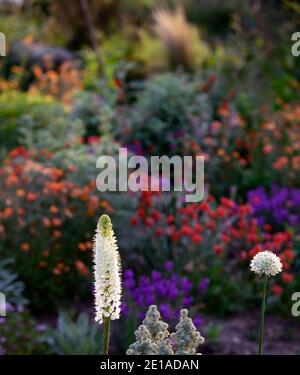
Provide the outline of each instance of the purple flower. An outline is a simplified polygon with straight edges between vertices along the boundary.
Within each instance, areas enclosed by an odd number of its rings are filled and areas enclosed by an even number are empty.
[[[177,311],[178,313],[181,308],[188,308],[192,307],[193,299],[191,295],[192,283],[187,277],[183,277],[173,272],[170,274],[165,275],[162,273],[154,270],[150,276],[146,275],[142,275],[135,278],[132,270],[126,270],[124,273],[124,290],[126,297],[126,306],[121,306],[128,314],[128,316],[133,315],[139,318],[144,317],[147,310],[150,305],[155,304],[159,307],[160,312],[165,320],[174,319]],[[173,266],[173,263],[169,262],[167,266],[170,270]],[[130,305],[130,309],[126,310],[127,304]],[[204,282],[208,285],[208,280]],[[130,289],[125,285],[130,286]]]
[[[248,192],[248,203],[252,206],[255,216],[258,220],[258,223],[262,228],[265,223],[271,224],[274,230],[283,230],[287,226],[294,227],[299,234],[300,224],[300,189],[285,187],[280,187],[277,185],[273,184],[269,192],[262,186]]]
[[[40,332],[44,332],[47,328],[48,327],[44,324],[38,324],[36,327],[37,331]]]
[[[190,308],[193,300],[192,297],[185,297],[183,300],[183,307],[186,308]]]
[[[163,319],[169,321],[173,316],[172,311],[169,305],[165,304],[160,304],[158,308],[161,314]]]
[[[203,319],[198,315],[197,315],[193,318],[193,322],[196,328],[199,329],[203,326]]]
[[[209,278],[205,278],[201,280],[198,286],[198,288],[199,290],[202,295],[206,293],[207,290],[210,283],[210,279]]]
[[[171,272],[173,269],[173,262],[171,261],[167,261],[164,266],[165,269],[169,272]]]
[[[184,292],[187,293],[191,290],[192,284],[187,278],[183,278],[181,282],[181,286]]]
[[[124,288],[128,289],[132,289],[135,286],[134,275],[132,270],[126,270],[123,275],[123,282]]]

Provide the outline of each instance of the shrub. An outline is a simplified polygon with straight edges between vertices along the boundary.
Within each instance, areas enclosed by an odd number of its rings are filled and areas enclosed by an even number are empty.
[[[47,328],[44,324],[37,323],[34,318],[31,317],[28,311],[23,309],[21,306],[15,307],[13,305],[9,305],[9,311],[6,317],[0,317],[0,354],[19,355],[39,355],[52,354],[52,353],[47,342],[45,332]]]
[[[167,53],[170,67],[174,69],[182,67],[188,71],[193,71],[207,58],[208,52],[208,48],[200,38],[197,28],[188,22],[182,7],[177,7],[175,11],[162,8],[155,9],[153,17],[155,22],[154,28]]]
[[[145,153],[154,153],[158,155],[171,154],[179,153],[183,154],[188,146],[188,142],[195,138],[195,122],[204,124],[211,118],[212,110],[206,95],[198,91],[199,81],[195,82],[191,82],[186,75],[164,74],[155,77],[147,81],[145,88],[131,112],[129,127],[131,143],[139,141]],[[122,130],[127,132],[126,128]]]
[[[38,324],[31,316],[28,310],[24,308],[28,301],[23,297],[24,284],[18,280],[18,276],[11,270],[11,266],[14,262],[13,259],[9,259],[0,261],[0,291],[4,293],[6,298],[6,317],[0,317],[0,355],[5,354],[13,355],[14,354],[49,354],[50,350],[46,342],[44,333],[45,333],[46,326],[42,324]]]
[[[57,322],[57,327],[48,331],[50,337],[49,341],[54,353],[62,355],[96,355],[101,353],[102,341],[102,333],[99,329],[99,325],[95,323],[91,323],[87,313],[82,313],[74,320],[66,313],[60,313]]]
[[[92,247],[91,240],[93,236],[91,229],[96,226],[95,218],[99,217],[100,212],[112,210],[111,206],[105,201],[99,197],[94,181],[81,185],[77,182],[72,181],[71,177],[76,168],[70,165],[68,169],[64,170],[51,165],[51,154],[44,151],[44,161],[36,162],[36,154],[20,148],[11,152],[1,171],[0,216],[0,247],[3,254],[8,257],[14,257],[16,261],[15,268],[26,285],[26,294],[34,307],[46,308],[54,305],[61,301],[66,301],[79,295],[83,292],[86,294],[86,281],[89,271],[90,251]]]
[[[15,261],[12,259],[8,259],[0,261],[0,291],[5,294],[7,302],[15,306],[22,306],[26,305],[28,301],[23,297],[24,286],[23,282],[18,280],[18,276],[11,270],[11,266]]]
[[[0,93],[0,99],[1,103],[0,110],[0,142],[3,147],[10,149],[18,145],[18,127],[20,118],[38,107],[40,112],[49,111],[53,107],[57,105],[48,98],[38,95],[29,95],[26,93],[16,91],[6,90]]]

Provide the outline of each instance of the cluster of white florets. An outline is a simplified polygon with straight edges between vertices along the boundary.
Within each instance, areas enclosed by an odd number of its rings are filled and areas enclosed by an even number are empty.
[[[116,239],[114,233],[110,219],[107,215],[102,215],[99,220],[94,241],[94,265],[95,287],[95,303],[96,313],[95,320],[101,324],[105,317],[109,317],[113,320],[119,319],[120,315],[121,295],[121,290],[120,261]]]
[[[251,261],[250,266],[251,271],[252,271],[261,276],[263,275],[268,276],[274,276],[282,271],[282,263],[279,257],[270,251],[266,250],[266,251],[259,252],[259,253],[255,255]]]

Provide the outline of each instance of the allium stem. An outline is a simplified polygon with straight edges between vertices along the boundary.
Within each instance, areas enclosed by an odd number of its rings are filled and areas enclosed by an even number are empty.
[[[105,316],[103,323],[103,330],[104,328],[103,335],[103,353],[104,355],[108,355],[109,348],[110,330],[110,316],[106,317]]]
[[[264,324],[265,312],[266,298],[267,292],[268,276],[265,276],[264,283],[263,297],[261,307],[260,326],[259,338],[258,355],[261,355],[262,353],[263,338],[264,332]]]

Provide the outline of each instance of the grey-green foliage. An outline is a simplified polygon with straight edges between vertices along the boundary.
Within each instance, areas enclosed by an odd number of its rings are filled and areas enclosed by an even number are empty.
[[[63,109],[58,105],[49,107],[46,111],[39,108],[34,109],[31,113],[25,115],[20,118],[18,129],[18,135],[19,143],[29,149],[33,149],[38,151],[44,149],[55,152],[65,149],[67,145],[79,144],[79,139],[84,135],[84,127],[82,123],[79,119],[71,119]]]
[[[174,354],[181,355],[193,355],[197,353],[197,350],[200,344],[203,344],[204,339],[201,335],[197,330],[193,323],[191,318],[188,317],[188,310],[183,308],[180,312],[180,320],[176,327],[176,331],[171,334],[171,338],[176,344],[176,353]]]
[[[200,344],[204,343],[204,339],[197,330],[192,321],[188,316],[188,310],[184,309],[180,311],[180,320],[176,327],[176,331],[170,335],[168,328],[168,324],[163,321],[156,306],[152,304],[149,309],[144,320],[135,333],[136,341],[130,345],[126,355],[190,355],[197,354],[197,350]]]
[[[10,265],[14,263],[14,259],[8,259],[0,261],[0,292],[5,293],[7,303],[9,303],[15,306],[24,306],[29,302],[23,297],[24,287],[24,283],[18,280],[18,275],[13,272],[10,268]]]
[[[71,119],[78,120],[78,119],[84,124],[85,132],[85,136],[90,136],[99,135],[102,137],[112,133],[114,129],[115,118],[114,105],[113,100],[109,100],[109,98],[92,93],[88,92],[82,92],[77,98],[73,107],[71,115],[70,114]]]
[[[153,146],[156,151],[161,153],[170,152],[170,146],[184,141],[186,137],[195,137],[196,135],[193,124],[196,123],[197,127],[204,130],[208,125],[211,120],[212,114],[212,105],[206,93],[199,93],[200,79],[190,80],[188,75],[165,73],[156,76],[148,80],[144,90],[139,97],[135,106],[131,108],[128,115],[130,119],[132,129],[131,134],[132,140],[139,140],[143,147]],[[184,131],[184,137],[182,134],[178,137],[178,132]]]
[[[91,322],[87,314],[82,312],[75,321],[66,313],[60,313],[57,323],[57,327],[49,332],[50,336],[50,343],[55,353],[62,355],[95,355],[101,353],[102,343],[102,334],[98,324]]]
[[[155,305],[150,306],[145,318],[143,321],[141,326],[139,326],[135,334],[137,341],[130,346],[127,352],[128,355],[169,355],[174,354],[171,346],[168,340],[169,337],[168,324],[163,321],[157,308]]]

